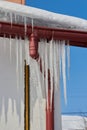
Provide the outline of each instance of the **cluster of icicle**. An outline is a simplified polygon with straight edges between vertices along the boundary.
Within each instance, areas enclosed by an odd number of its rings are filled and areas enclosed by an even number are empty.
[[[67,55],[67,59],[68,69],[70,66],[70,53],[69,42],[67,42],[67,46],[64,45],[66,44],[64,40],[62,41],[56,41],[52,40],[48,42],[46,41],[48,40],[40,40],[39,45],[38,51],[39,55],[39,57],[38,61],[30,57],[29,59],[30,71],[30,98],[30,113],[31,127],[36,126],[35,123],[37,119],[35,117],[37,116],[37,112],[35,112],[39,109],[38,120],[40,125],[38,129],[43,129],[43,123],[41,115],[42,115],[43,111],[41,111],[41,105],[40,107],[41,101],[42,103],[44,98],[46,100],[44,101],[49,101],[47,100],[48,96],[48,69],[50,73],[50,81],[51,93],[50,102],[52,107],[53,90],[55,91],[54,94],[56,91],[60,91],[60,76],[64,77],[63,78],[64,92],[65,103],[67,103],[66,83],[66,53]],[[44,110],[45,112],[46,104],[45,102],[45,106]],[[39,104],[39,108],[38,108],[37,104]],[[34,130],[34,128],[31,128],[31,130]],[[44,119],[45,121],[45,117],[43,114]],[[61,99],[58,99],[58,103],[59,101]],[[59,118],[61,117],[56,117]],[[57,111],[59,111],[58,109]],[[48,105],[48,102],[47,103]],[[36,111],[35,110],[36,108]]]
[[[67,41],[67,50],[65,46],[65,42],[64,40],[62,41],[56,41],[52,40],[49,42],[48,42],[45,40],[41,40],[41,42],[39,42],[39,53],[42,64],[42,80],[40,82],[42,83],[40,83],[42,87],[42,95],[45,95],[47,100],[48,94],[48,69],[50,72],[50,80],[51,94],[51,98],[50,100],[52,104],[52,102],[53,88],[55,92],[60,86],[60,78],[62,72],[63,81],[64,91],[65,104],[66,103],[67,103],[66,85],[66,50],[67,52],[67,56],[68,66],[69,69],[70,65],[70,53],[69,44]],[[43,92],[43,88],[45,89]]]
[[[34,117],[34,107],[36,103],[36,99],[38,99],[40,100],[44,98],[47,99],[48,95],[48,69],[50,70],[50,74],[51,92],[51,96],[50,101],[52,104],[53,86],[55,92],[60,86],[60,81],[61,69],[62,71],[63,80],[64,86],[64,92],[65,102],[67,102],[66,91],[66,52],[65,41],[56,41],[52,40],[48,42],[46,41],[48,40],[42,40],[39,42],[39,46],[38,50],[39,54],[39,60],[37,61],[29,56],[29,41],[26,37],[25,40],[22,40],[20,36],[20,38],[15,37],[14,41],[10,36],[7,43],[7,39],[4,34],[4,38],[1,38],[1,44],[3,40],[3,44],[1,45],[1,49],[3,46],[4,51],[2,52],[6,54],[8,50],[9,52],[9,57],[10,65],[15,61],[16,81],[16,88],[17,90],[12,92],[12,89],[11,92],[11,96],[8,92],[7,94],[7,98],[3,93],[4,100],[6,100],[5,103],[4,102],[5,111],[5,115],[7,119],[8,105],[8,100],[12,98],[12,102],[16,101],[16,105],[17,113],[18,114],[20,119],[21,119],[20,114],[21,116],[21,112],[20,110],[21,106],[20,103],[22,99],[23,101],[23,95],[21,97],[21,91],[23,91],[23,93],[24,95],[24,60],[26,60],[26,62],[29,66],[30,64],[30,76],[31,74],[30,81],[30,103],[30,111],[31,121]],[[70,66],[70,59],[69,55],[70,55],[69,45],[68,43],[67,49],[68,67]],[[40,61],[41,59],[42,71],[41,73],[40,66]],[[1,91],[3,90],[0,87]],[[13,104],[13,106],[14,109],[14,105]],[[40,109],[40,108],[41,107],[37,108]],[[18,95],[18,100],[17,98]],[[2,109],[0,112],[1,113]],[[9,51],[8,49],[9,47]],[[15,95],[14,93],[15,91]],[[12,96],[14,95],[14,97]],[[6,97],[6,99],[4,98]],[[14,58],[15,56],[15,59]],[[22,87],[22,90],[21,89]],[[13,92],[13,95],[12,94]],[[2,100],[2,97],[1,98]],[[41,118],[40,119],[41,121]]]
[[[20,13],[20,15],[15,12],[7,11],[6,11],[2,9],[0,9],[0,21],[7,22],[7,20],[10,24],[11,22],[11,28],[13,23],[18,24],[24,24],[24,25],[25,35],[27,31],[27,24],[32,24],[32,19],[34,18],[28,18],[30,17],[22,16]]]
[[[3,38],[0,37],[0,56],[1,66],[0,70],[2,69],[1,73],[3,76],[2,81],[6,80],[5,82],[1,82],[0,87],[0,118],[2,114],[3,103],[4,104],[5,114],[5,120],[7,121],[9,117],[7,117],[8,113],[9,103],[9,99],[11,99],[12,103],[12,113],[14,113],[14,109],[16,106],[16,111],[19,118],[19,123],[21,120],[21,103],[24,104],[24,62],[25,64],[24,60],[26,59],[28,65],[29,59],[29,41],[26,37],[23,41],[21,37],[19,39],[16,35],[15,39],[11,38],[11,36],[10,35],[7,39],[5,34]],[[8,75],[7,79],[3,78],[7,76]],[[8,71],[9,69],[9,73]]]

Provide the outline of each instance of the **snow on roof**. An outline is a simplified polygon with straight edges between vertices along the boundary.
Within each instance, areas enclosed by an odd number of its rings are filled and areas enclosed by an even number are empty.
[[[34,24],[35,25],[48,27],[57,28],[73,29],[87,31],[87,20],[86,20],[79,18],[66,15],[59,14],[47,11],[40,9],[35,8],[23,5],[18,4],[5,1],[0,1],[0,21],[9,21],[9,19],[6,15],[6,12],[8,15],[8,11],[13,17],[14,15],[15,14],[21,16],[23,20],[23,17],[26,17],[27,19],[27,23],[30,24],[33,18]],[[21,20],[17,21],[21,23],[23,21],[19,18]]]

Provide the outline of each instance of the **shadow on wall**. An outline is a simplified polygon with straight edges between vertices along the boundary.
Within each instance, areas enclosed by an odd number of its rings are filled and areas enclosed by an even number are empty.
[[[8,109],[9,99],[11,99],[12,105],[12,113],[14,113],[14,107],[16,107],[17,114],[19,118],[19,124],[21,120],[21,102],[24,102],[24,93],[23,95],[24,90],[24,86],[21,81],[23,79],[20,79],[19,89],[18,87],[17,89],[17,84],[16,63],[16,47],[15,40],[12,40],[12,44],[10,47],[10,44],[9,39],[3,40],[1,37],[0,40],[0,118],[2,114],[2,107],[4,104],[5,114],[5,121],[7,122],[9,117],[7,117]],[[16,101],[16,106],[13,105],[15,105],[14,101],[15,103]]]

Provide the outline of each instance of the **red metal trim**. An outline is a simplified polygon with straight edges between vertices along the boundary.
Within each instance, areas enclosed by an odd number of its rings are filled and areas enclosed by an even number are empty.
[[[44,38],[50,40],[51,40],[53,34],[53,38],[56,40],[68,40],[70,41],[70,45],[72,46],[87,47],[87,32],[74,30],[58,29],[43,27],[35,26],[34,28],[34,32],[36,32],[39,39]],[[10,23],[0,22],[0,36],[4,37],[3,36],[5,33],[6,37],[9,37],[10,34],[14,39],[15,36],[20,37],[20,36],[24,39],[25,36],[24,25],[16,24],[12,24],[12,27]],[[29,36],[31,35],[32,31],[32,27],[28,25],[27,27],[27,31],[26,36],[30,37]]]
[[[48,97],[46,102],[46,130],[54,130],[54,87],[53,87],[53,94],[52,94],[52,104],[51,104],[50,99],[51,99],[51,86],[50,86],[50,71],[48,70]],[[52,105],[52,106],[51,106]]]

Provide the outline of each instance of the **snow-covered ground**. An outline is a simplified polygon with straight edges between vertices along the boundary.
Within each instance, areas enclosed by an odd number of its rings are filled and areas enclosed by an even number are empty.
[[[74,116],[66,115],[62,115],[62,130],[86,130],[87,124],[87,118],[83,116]]]

